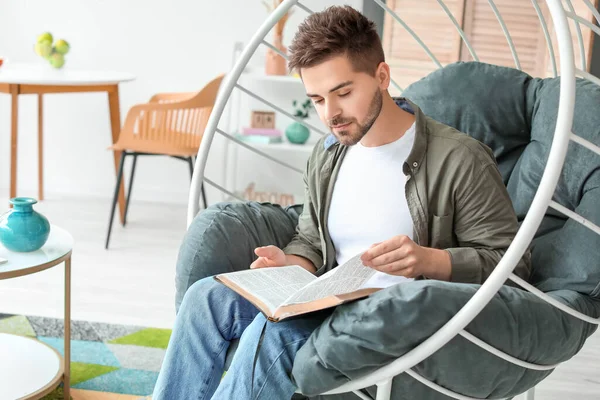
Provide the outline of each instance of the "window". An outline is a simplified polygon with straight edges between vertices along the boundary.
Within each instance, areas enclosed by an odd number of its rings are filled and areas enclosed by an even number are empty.
[[[396,13],[402,22],[397,21],[389,12],[385,15],[382,41],[387,60],[391,68],[393,78],[402,88],[436,70],[438,66],[402,24],[404,23],[419,37],[442,66],[458,61],[472,61],[473,57],[462,40],[458,31],[437,0],[387,0],[387,6]],[[516,66],[509,44],[498,20],[488,0],[447,0],[443,2],[464,32],[479,60],[483,62],[512,67]],[[540,20],[532,2],[527,0],[495,0],[495,4],[511,36],[521,68],[526,72],[536,77],[553,76],[552,62]],[[594,33],[587,27],[579,23],[581,32],[586,64],[584,70],[589,71]],[[569,3],[573,6],[576,14],[589,21],[594,21],[592,12],[582,0],[563,0],[564,9],[569,11]],[[538,5],[549,31],[558,63],[558,50],[552,20],[545,1],[538,0]],[[576,22],[570,20],[570,26],[573,39],[576,67],[582,69]],[[598,0],[592,1],[596,8]]]

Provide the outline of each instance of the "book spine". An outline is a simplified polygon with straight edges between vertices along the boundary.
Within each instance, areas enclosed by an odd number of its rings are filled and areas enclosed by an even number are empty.
[[[245,135],[254,135],[272,137],[280,137],[282,136],[282,132],[280,130],[276,129],[256,128],[252,128],[244,127],[242,130],[242,134]]]

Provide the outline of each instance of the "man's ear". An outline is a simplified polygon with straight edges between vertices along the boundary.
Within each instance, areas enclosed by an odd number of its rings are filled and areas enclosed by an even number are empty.
[[[391,73],[389,65],[385,62],[381,62],[378,66],[375,75],[381,90],[387,90],[389,87],[391,79]]]

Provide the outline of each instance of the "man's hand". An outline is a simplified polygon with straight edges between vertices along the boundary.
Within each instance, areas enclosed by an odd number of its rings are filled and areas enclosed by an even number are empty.
[[[422,275],[428,278],[433,279],[449,281],[451,277],[451,261],[450,254],[443,250],[424,247],[418,245],[408,237],[404,235],[399,235],[383,242],[374,244],[360,257],[364,265],[385,273],[392,275],[400,275],[409,278],[415,278]]]
[[[286,265],[287,259],[285,253],[279,248],[275,246],[271,245],[269,246],[259,247],[255,249],[255,253],[258,257],[250,266],[251,269],[257,268],[272,267],[276,267]]]
[[[316,272],[316,268],[311,261],[303,257],[292,255],[287,255],[279,248],[272,245],[255,248],[255,253],[258,257],[250,266],[251,269],[268,267],[276,267],[288,265],[298,265],[310,272],[314,274]]]

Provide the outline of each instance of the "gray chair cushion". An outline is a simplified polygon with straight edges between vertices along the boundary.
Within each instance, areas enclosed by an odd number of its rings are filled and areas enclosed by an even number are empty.
[[[532,283],[542,291],[569,289],[600,298],[600,237],[587,228],[550,208],[532,245]],[[526,147],[508,183],[508,189],[519,218],[525,217],[540,181],[542,172],[550,150],[558,111],[559,79],[535,79],[530,82],[527,92],[527,103],[531,105],[531,144]],[[600,156],[576,143],[570,143],[565,162],[554,196],[555,201],[599,225],[600,218]],[[579,79],[577,82],[573,132],[596,145],[600,143],[600,88],[591,82]]]
[[[278,205],[267,203],[249,202],[245,203],[225,202],[209,207],[198,214],[186,232],[179,250],[176,266],[176,295],[175,304],[178,311],[185,292],[194,283],[203,278],[221,273],[247,269],[256,258],[254,250],[258,246],[273,245],[283,247],[289,242],[294,234],[301,206],[289,207],[285,209]]]
[[[298,353],[293,368],[293,379],[302,392],[310,396],[326,391],[374,371],[408,352],[434,333],[470,299],[479,286],[432,281],[417,281],[391,287],[378,292],[365,299],[341,306],[314,332]],[[552,364],[567,360],[577,353],[596,326],[583,322],[560,311],[527,292],[513,287],[505,286],[467,328],[468,332],[513,356],[538,364]],[[456,337],[440,350],[414,367],[415,372],[451,390],[476,398],[506,398],[525,391],[546,377],[552,371],[531,371],[511,364],[481,349],[462,337]],[[445,399],[449,398],[430,389],[406,374],[394,378],[392,399]],[[600,302],[571,291],[552,292],[553,297],[589,315],[600,316]]]

